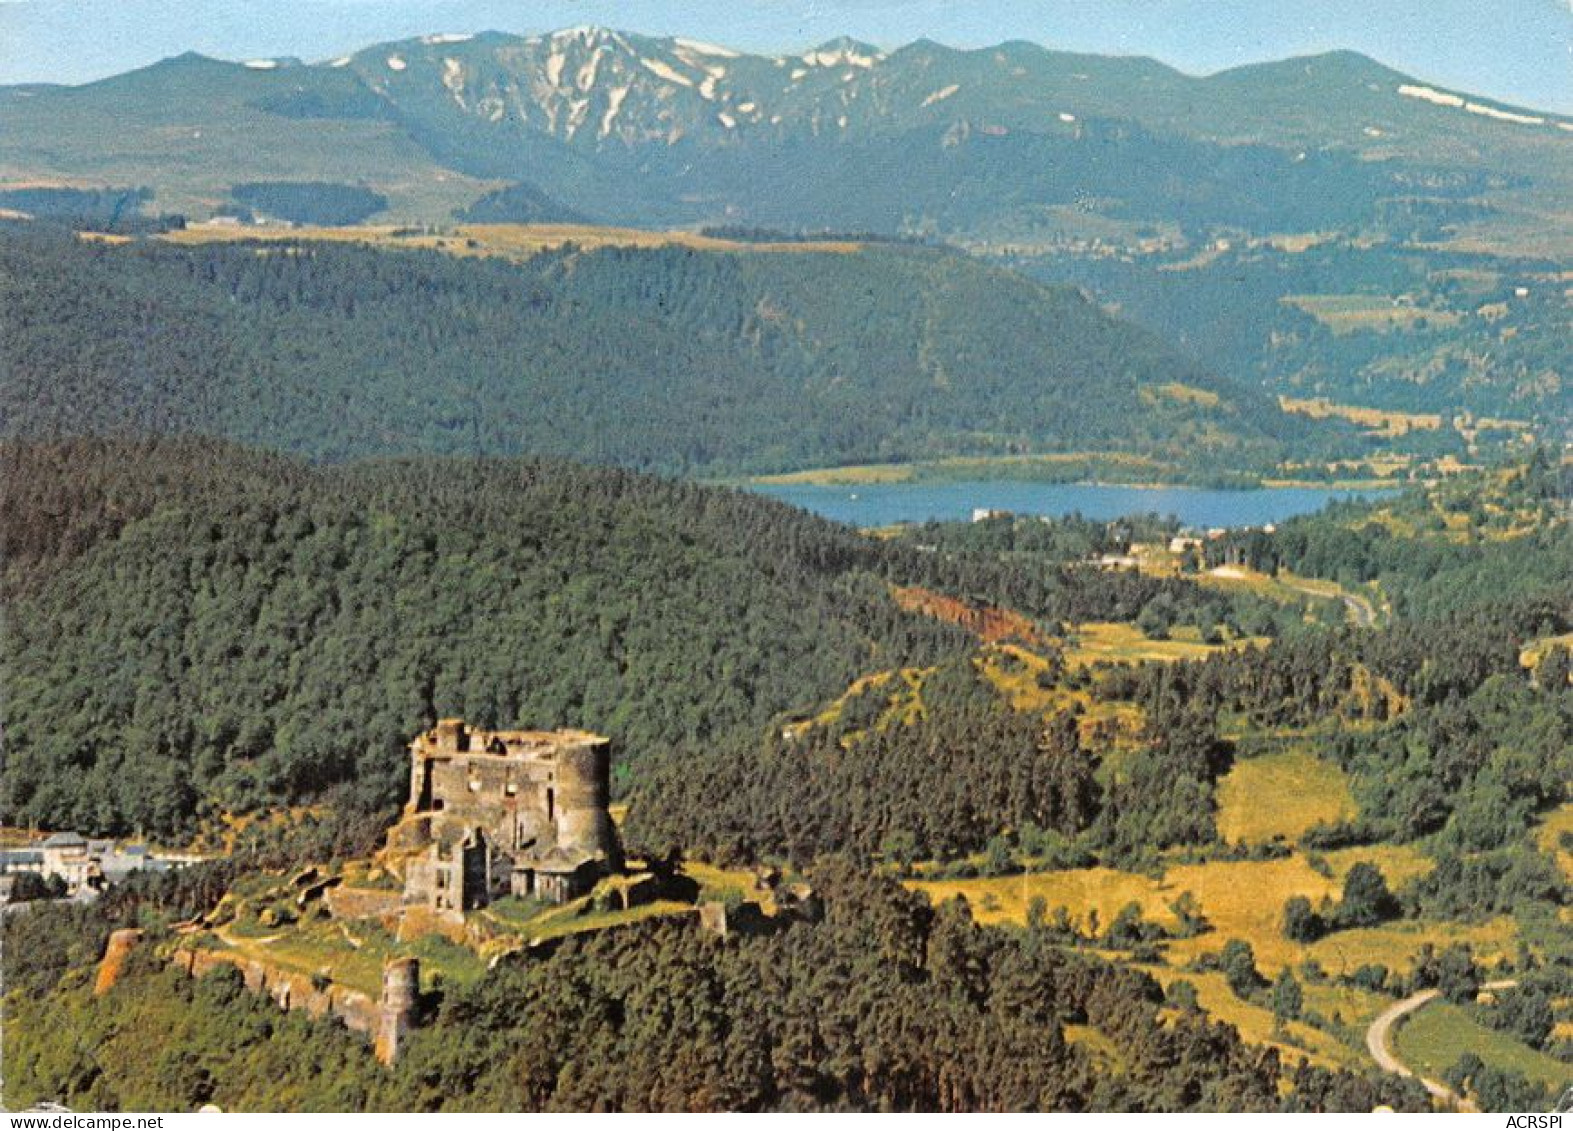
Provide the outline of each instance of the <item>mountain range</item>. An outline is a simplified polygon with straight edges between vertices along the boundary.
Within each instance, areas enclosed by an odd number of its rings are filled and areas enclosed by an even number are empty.
[[[190,54],[82,87],[31,86],[0,88],[0,184],[128,185],[153,189],[152,209],[201,217],[232,206],[234,185],[277,180],[364,186],[385,199],[379,219],[439,222],[512,185],[523,202],[518,220],[553,218],[559,210],[605,222],[658,226],[720,223],[938,233],[951,238],[1006,238],[1043,223],[1230,228],[1256,233],[1370,224],[1381,200],[1481,201],[1530,225],[1559,216],[1573,184],[1573,121],[1434,86],[1346,51],[1191,77],[1148,59],[1075,55],[1017,41],[965,52],[922,40],[888,53],[846,38],[795,55],[759,56],[689,40],[583,28],[539,36],[430,36],[381,45],[323,63],[268,59],[233,64]]]

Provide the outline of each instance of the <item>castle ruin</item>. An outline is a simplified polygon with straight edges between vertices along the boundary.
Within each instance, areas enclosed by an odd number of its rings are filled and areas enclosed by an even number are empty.
[[[559,904],[588,892],[602,876],[622,870],[621,849],[609,814],[610,740],[584,731],[489,731],[447,718],[412,741],[410,793],[402,818],[389,833],[389,851],[404,858],[404,904],[441,914],[464,913],[511,894]]]
[[[388,962],[384,967],[381,993],[373,1042],[374,1054],[382,1064],[391,1065],[397,1060],[407,1039],[418,1004],[420,971],[418,960],[411,956]]]

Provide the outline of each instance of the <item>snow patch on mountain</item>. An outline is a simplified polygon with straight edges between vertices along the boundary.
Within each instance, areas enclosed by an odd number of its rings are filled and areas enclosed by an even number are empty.
[[[256,70],[273,70],[278,68],[279,64],[276,60],[270,59],[255,59],[246,61],[244,64],[245,68]]]
[[[819,49],[805,53],[800,57],[807,65],[831,68],[845,65],[866,69],[872,68],[884,56],[864,54],[851,46],[837,49]]]
[[[402,72],[407,68],[408,64],[401,56],[395,55],[389,55],[386,60],[386,64],[389,69],[398,72]]]
[[[460,43],[469,41],[474,38],[473,34],[467,33],[437,33],[422,37],[421,42],[427,45],[439,45]]]
[[[607,108],[603,115],[599,131],[601,138],[610,135],[614,123],[631,88],[626,86],[609,89]]]
[[[567,138],[571,140],[582,126],[587,118],[590,104],[588,99],[576,99],[569,102],[569,112],[565,132]]]
[[[920,104],[920,108],[925,108],[938,103],[954,95],[960,88],[960,84],[951,84],[929,94]]]
[[[1466,100],[1461,96],[1429,87],[1411,84],[1403,84],[1398,87],[1398,94],[1419,99],[1436,105],[1464,110],[1470,113],[1499,121],[1527,125],[1544,125],[1548,121],[1544,117],[1513,112],[1485,104]]]
[[[1403,84],[1398,87],[1398,93],[1404,96],[1423,100],[1438,105],[1459,108],[1464,107],[1464,99],[1456,95],[1441,91],[1428,87],[1409,84]]]
[[[679,47],[696,54],[722,58],[739,58],[739,53],[729,48],[696,40],[681,37],[677,37],[672,42]]]
[[[554,88],[559,87],[567,56],[561,51],[552,51],[547,60],[545,70],[548,84]]]
[[[694,86],[693,80],[689,77],[680,73],[668,64],[659,60],[641,58],[640,62],[647,70],[666,81],[691,88]]]
[[[1469,112],[1498,120],[1520,124],[1537,125],[1544,124],[1545,118],[1536,116],[1525,115],[1507,111],[1495,107],[1473,102],[1465,102],[1464,109]]]

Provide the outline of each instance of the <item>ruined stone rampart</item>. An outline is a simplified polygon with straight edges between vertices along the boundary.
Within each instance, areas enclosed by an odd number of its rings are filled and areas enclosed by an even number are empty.
[[[268,995],[281,1009],[303,1011],[314,1017],[333,1017],[353,1031],[374,1039],[381,1023],[379,1003],[365,993],[330,982],[319,989],[310,976],[278,967],[232,952],[183,948],[175,951],[172,962],[191,977],[200,977],[226,966],[238,969],[248,990]]]
[[[324,904],[333,918],[341,920],[372,919],[382,920],[395,918],[403,911],[404,897],[401,891],[340,885],[326,890],[323,895]]]

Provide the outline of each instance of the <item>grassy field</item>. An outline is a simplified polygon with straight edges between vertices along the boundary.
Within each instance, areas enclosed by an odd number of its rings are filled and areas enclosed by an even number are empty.
[[[1536,835],[1536,842],[1539,849],[1552,857],[1569,880],[1573,882],[1573,851],[1563,846],[1562,837],[1573,833],[1573,803],[1566,803],[1546,815]]]
[[[1182,572],[1183,555],[1158,544],[1137,544],[1131,548],[1140,572],[1155,576],[1181,576],[1200,585],[1226,592],[1249,593],[1286,605],[1303,605],[1307,603],[1320,610],[1337,603],[1347,605],[1348,601],[1364,602],[1374,618],[1376,610],[1369,598],[1326,579],[1304,577],[1284,568],[1274,575],[1240,566],[1229,565],[1192,573]]]
[[[1379,612],[1376,602],[1369,596],[1346,588],[1331,580],[1299,576],[1286,568],[1273,575],[1238,566],[1220,566],[1191,576],[1199,584],[1225,591],[1248,592],[1283,604],[1303,605],[1309,602],[1320,617],[1325,617],[1329,609],[1338,616],[1354,616],[1350,603],[1363,607],[1363,617],[1374,624]]]
[[[1071,689],[1056,679],[1045,686],[1038,676],[1050,669],[1049,661],[1031,650],[1014,644],[998,644],[982,650],[977,662],[982,673],[1009,701],[1016,711],[1044,714],[1080,710],[1079,725],[1083,738],[1090,740],[1093,731],[1104,723],[1113,723],[1115,741],[1132,740],[1139,734],[1144,718],[1142,710],[1132,703],[1095,700],[1085,689]]]
[[[376,246],[440,250],[454,255],[523,259],[570,243],[587,250],[608,247],[648,248],[678,246],[699,250],[758,253],[852,253],[863,245],[848,241],[743,242],[705,236],[681,230],[659,231],[578,224],[462,224],[433,229],[400,227],[392,225],[260,227],[208,223],[195,225],[165,234],[167,241],[189,245],[216,242],[272,242],[298,240],[367,244]]]
[[[1096,1028],[1081,1024],[1067,1024],[1062,1028],[1067,1042],[1080,1047],[1091,1055],[1101,1069],[1111,1073],[1124,1072],[1127,1063],[1117,1044]]]
[[[1573,650],[1573,633],[1560,634],[1562,635],[1542,637],[1526,645],[1520,655],[1520,664],[1527,668],[1534,668],[1554,648]]]
[[[966,898],[979,922],[1024,924],[1029,902],[1041,896],[1050,909],[1065,907],[1076,925],[1085,930],[1092,912],[1105,927],[1127,903],[1139,903],[1146,918],[1172,927],[1177,920],[1168,907],[1185,891],[1195,896],[1213,929],[1195,938],[1175,940],[1167,947],[1168,962],[1180,966],[1201,954],[1216,952],[1229,937],[1251,942],[1261,968],[1270,976],[1283,966],[1315,959],[1331,974],[1348,973],[1370,962],[1403,969],[1423,943],[1470,942],[1484,961],[1511,951],[1516,936],[1512,920],[1504,918],[1470,926],[1410,921],[1336,932],[1307,946],[1287,940],[1281,932],[1282,906],[1289,897],[1302,894],[1316,903],[1324,897],[1338,899],[1344,874],[1358,861],[1376,863],[1393,888],[1431,869],[1432,861],[1411,847],[1371,846],[1325,853],[1327,876],[1318,871],[1301,855],[1265,861],[1228,861],[1173,865],[1158,878],[1101,867],[1032,873],[1004,877],[908,881],[938,904],[959,895]]]
[[[1178,382],[1169,382],[1155,387],[1143,393],[1143,398],[1150,403],[1155,403],[1162,398],[1181,403],[1195,404],[1206,407],[1215,407],[1221,403],[1220,397],[1214,392]]]
[[[1142,966],[1166,987],[1178,979],[1188,981],[1196,988],[1198,1004],[1213,1018],[1235,1026],[1247,1042],[1277,1048],[1287,1064],[1303,1058],[1326,1067],[1362,1070],[1370,1066],[1358,1033],[1391,1001],[1381,995],[1330,985],[1304,985],[1305,1010],[1317,1012],[1330,1021],[1337,1014],[1336,1032],[1325,1031],[1298,1020],[1280,1026],[1268,1007],[1236,997],[1220,973],[1182,972],[1169,967]]]
[[[1229,843],[1265,843],[1279,837],[1292,841],[1314,825],[1355,818],[1357,811],[1346,776],[1339,767],[1306,751],[1285,751],[1237,762],[1230,772],[1219,781],[1217,825],[1220,836]]]
[[[392,122],[314,119],[307,128],[249,104],[263,92],[243,79],[222,96],[225,106],[207,105],[203,129],[184,128],[175,93],[159,99],[150,117],[131,113],[110,120],[88,100],[52,100],[47,122],[27,119],[42,112],[14,102],[8,109],[6,152],[0,156],[0,183],[13,186],[42,181],[52,185],[96,188],[108,185],[148,186],[156,192],[150,210],[204,218],[229,201],[232,185],[251,181],[314,180],[367,185],[387,197],[389,217],[446,216],[506,182],[472,177],[439,165]]]
[[[1386,295],[1337,294],[1333,295],[1285,295],[1280,301],[1311,316],[1338,335],[1364,330],[1385,331],[1414,329],[1422,322],[1439,326],[1453,325],[1462,319],[1462,315],[1453,311],[1412,306]]]
[[[1378,523],[1400,538],[1464,543],[1476,539],[1503,541],[1523,537],[1556,520],[1556,509],[1537,504],[1527,504],[1511,495],[1511,469],[1492,471],[1466,482],[1455,481],[1445,459],[1436,462],[1444,477],[1422,498],[1402,495],[1350,521],[1360,525]]]
[[[421,959],[424,975],[438,974],[451,983],[466,984],[479,978],[486,966],[478,953],[434,935],[411,941],[398,941],[375,923],[320,920],[290,925],[260,934],[249,924],[240,923],[214,933],[222,947],[273,966],[309,975],[328,972],[334,982],[376,997],[380,991],[383,966],[391,958],[412,955]]]
[[[1278,399],[1280,408],[1287,413],[1302,415],[1315,419],[1340,418],[1365,427],[1370,434],[1392,438],[1405,435],[1412,431],[1437,431],[1444,426],[1444,418],[1439,414],[1416,414],[1335,403],[1324,397],[1298,398],[1280,395]]]
[[[927,669],[904,669],[898,672],[888,671],[872,673],[855,680],[847,690],[810,718],[788,724],[784,729],[796,738],[813,729],[832,726],[839,722],[850,703],[871,692],[884,691],[886,695],[885,705],[874,725],[881,727],[910,723],[922,717],[923,707],[921,688]],[[845,745],[851,745],[862,732],[849,730],[843,741]]]
[[[624,910],[596,911],[589,908],[590,896],[558,906],[554,906],[527,920],[506,923],[507,928],[523,939],[533,943],[594,931],[629,925],[656,918],[694,914],[694,905],[668,900],[659,900]]]
[[[1146,635],[1134,625],[1114,622],[1086,622],[1070,626],[1066,642],[1065,662],[1074,667],[1084,667],[1100,662],[1133,663],[1145,661],[1167,662],[1202,658],[1227,649],[1237,649],[1266,643],[1265,638],[1248,638],[1217,645],[1203,643],[1196,632],[1176,629],[1171,639],[1155,639]]]
[[[1405,1063],[1421,1074],[1438,1079],[1467,1052],[1472,1052],[1488,1065],[1496,1068],[1517,1071],[1559,1093],[1573,1081],[1573,1068],[1498,1031],[1476,1022],[1464,1008],[1444,1002],[1434,1002],[1417,1011],[1398,1029],[1395,1038],[1396,1052]]]
[[[699,884],[701,900],[740,898],[752,900],[760,899],[758,879],[753,871],[738,868],[730,869],[698,861],[688,860],[682,864],[682,874]]]
[[[234,917],[217,928],[191,936],[191,941],[306,975],[326,974],[335,982],[375,997],[379,993],[384,963],[398,956],[420,957],[424,973],[457,984],[468,984],[482,975],[490,958],[525,944],[629,925],[654,918],[693,915],[695,904],[671,899],[658,899],[628,908],[597,909],[601,895],[613,895],[639,877],[610,877],[591,894],[559,906],[534,901],[509,897],[471,915],[461,942],[433,932],[398,938],[373,919],[340,920],[318,915],[316,907],[302,913],[300,920],[268,925],[259,919],[261,912],[290,903],[289,888],[279,877],[260,873],[241,878],[224,901]],[[738,896],[761,902],[766,913],[775,913],[773,902],[761,896],[754,874],[693,863],[684,866],[684,873],[698,885],[700,901]]]
[[[763,485],[853,486],[903,483],[1003,479],[1065,483],[1103,475],[1127,484],[1155,484],[1172,480],[1173,470],[1161,462],[1135,454],[1112,452],[1073,452],[989,457],[960,457],[896,464],[854,465],[815,469],[750,478],[747,482]]]

